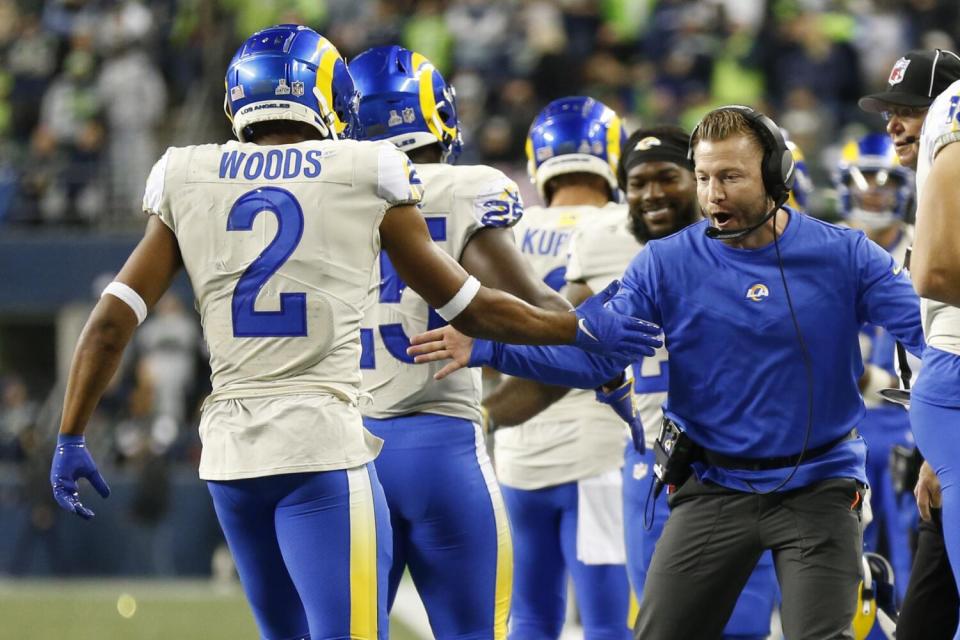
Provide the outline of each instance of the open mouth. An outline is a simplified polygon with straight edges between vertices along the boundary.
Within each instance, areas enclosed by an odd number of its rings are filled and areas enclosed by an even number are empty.
[[[723,212],[713,213],[712,216],[715,222],[718,227],[724,227],[732,221],[733,217],[731,214]]]

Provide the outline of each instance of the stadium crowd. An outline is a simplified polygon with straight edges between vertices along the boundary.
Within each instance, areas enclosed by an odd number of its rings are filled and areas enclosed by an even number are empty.
[[[223,140],[230,134],[215,114],[222,95],[222,68],[236,40],[264,25],[285,22],[305,23],[329,35],[348,59],[371,46],[398,43],[425,54],[455,86],[467,145],[462,161],[493,163],[523,184],[523,143],[531,118],[550,100],[566,95],[592,95],[625,116],[632,129],[639,122],[675,122],[689,129],[709,107],[729,103],[752,104],[775,116],[806,153],[814,181],[822,185],[837,158],[837,142],[877,125],[856,108],[856,97],[883,84],[892,60],[909,48],[952,48],[960,28],[960,4],[933,0],[640,0],[497,0],[353,0],[246,2],[239,0],[43,0],[39,2],[0,1],[0,224],[43,225],[55,224],[135,229],[142,187],[151,163],[166,145]]]
[[[881,130],[880,118],[857,107],[858,98],[892,81],[891,65],[909,49],[954,49],[960,29],[960,4],[921,0],[771,0],[764,2],[661,0],[480,1],[468,0],[249,3],[236,0],[141,2],[137,0],[48,0],[40,5],[0,0],[0,96],[0,229],[42,233],[68,226],[90,232],[139,229],[144,182],[165,146],[225,141],[231,134],[218,114],[223,64],[238,41],[267,23],[301,23],[313,26],[334,40],[347,60],[372,46],[400,43],[429,57],[457,89],[457,110],[466,142],[459,165],[490,164],[517,182],[528,205],[538,202],[537,190],[527,185],[525,140],[544,105],[563,96],[590,95],[623,116],[628,132],[642,123],[677,124],[690,132],[705,113],[722,104],[748,104],[774,116],[805,155],[802,176],[816,186],[801,206],[816,217],[833,218],[845,206],[839,174],[856,165],[848,154],[870,155],[862,134]],[[155,304],[94,415],[89,448],[104,465],[130,469],[149,490],[134,505],[134,517],[149,529],[164,517],[170,468],[195,466],[201,452],[196,428],[202,402],[210,390],[208,356],[197,319],[172,292]],[[50,529],[49,497],[40,490],[66,381],[50,380],[51,389],[33,389],[0,361],[0,463],[13,463],[23,477],[23,509],[30,509],[33,534]],[[901,240],[911,195],[897,201],[896,239]],[[873,528],[870,548],[905,543]],[[913,174],[900,185],[908,192]]]

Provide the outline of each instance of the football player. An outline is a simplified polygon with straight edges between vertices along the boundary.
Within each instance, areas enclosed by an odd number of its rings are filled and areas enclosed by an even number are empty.
[[[880,389],[899,386],[894,366],[895,344],[890,335],[879,327],[867,325],[861,330],[861,349],[864,359],[864,373],[861,384],[866,412],[859,429],[869,446],[867,465],[873,520],[864,530],[864,546],[867,551],[878,551],[879,531],[882,527],[888,544],[885,553],[893,566],[901,598],[905,591],[910,568],[909,531],[916,517],[912,502],[900,505],[895,492],[889,464],[891,452],[896,446],[914,447],[908,414],[902,408],[883,399],[879,394]],[[900,164],[893,141],[886,134],[872,133],[847,143],[842,149],[841,160],[834,177],[842,217],[849,226],[863,230],[869,238],[884,248],[902,265],[912,240],[912,228],[905,221],[914,188],[913,172]]]
[[[398,274],[447,320],[469,332],[515,340],[570,343],[598,351],[651,351],[650,326],[605,310],[600,295],[574,313],[541,310],[504,293],[483,287],[433,242],[418,207],[422,186],[407,158],[391,144],[349,140],[357,131],[357,94],[343,58],[329,41],[307,27],[282,24],[253,34],[239,49],[227,69],[225,108],[239,142],[168,149],[151,171],[143,203],[148,219],[144,237],[93,311],[82,334],[72,364],[51,475],[54,497],[63,508],[89,519],[94,513],[80,502],[76,480],[85,476],[103,497],[110,491],[85,447],[83,431],[132,334],[183,265],[190,278],[211,356],[212,386],[199,426],[203,446],[200,466],[263,638],[386,638],[386,580],[392,546],[385,501],[372,463],[382,442],[363,428],[360,412],[360,321],[376,282],[374,269],[380,249],[387,251]]]
[[[918,207],[911,270],[914,285],[922,300],[923,329],[928,346],[923,355],[923,366],[911,393],[910,420],[918,447],[940,482],[944,541],[955,581],[960,583],[960,488],[957,481],[957,461],[960,457],[960,442],[953,431],[960,417],[960,274],[956,202],[960,196],[960,145],[955,144],[960,138],[960,81],[955,81],[934,100],[925,119],[921,135],[917,174]],[[923,518],[930,519],[929,506],[936,506],[935,496],[929,496]]]
[[[444,322],[426,302],[400,280],[388,256],[381,253],[379,303],[368,312],[361,328],[363,389],[374,397],[372,404],[362,407],[365,427],[385,442],[375,464],[386,496],[393,532],[393,561],[388,584],[388,609],[392,604],[400,580],[407,567],[425,606],[435,638],[488,639],[505,637],[512,588],[513,558],[507,515],[481,431],[481,387],[479,371],[461,371],[440,381],[431,380],[440,365],[418,366],[406,352],[411,336]],[[390,141],[415,161],[425,192],[420,208],[435,243],[485,285],[500,288],[542,308],[568,309],[570,305],[535,276],[514,242],[512,228],[524,210],[516,184],[498,170],[485,166],[455,166],[461,143],[454,90],[425,57],[395,45],[366,50],[348,64],[360,93],[360,119],[366,139]]]
[[[510,517],[515,550],[514,597],[511,618],[511,638],[559,638],[566,611],[567,577],[571,575],[585,638],[626,638],[629,591],[623,545],[620,467],[623,463],[622,421],[611,411],[595,402],[592,392],[545,386],[513,378],[494,390],[484,401],[492,425],[520,425],[495,431],[494,461]],[[626,136],[619,117],[605,105],[589,97],[567,97],[548,104],[532,123],[526,145],[529,172],[546,207],[529,207],[516,227],[517,243],[538,274],[552,289],[564,289],[570,240],[578,227],[626,217],[626,207],[619,203],[615,171]],[[544,412],[537,413],[554,400],[558,400]]]

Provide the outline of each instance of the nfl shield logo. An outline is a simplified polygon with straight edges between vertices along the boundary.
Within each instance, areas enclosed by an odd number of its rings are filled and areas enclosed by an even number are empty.
[[[887,83],[892,86],[900,83],[904,78],[905,72],[911,61],[902,57],[895,64],[892,69]]]
[[[292,95],[299,97],[304,95],[304,83],[301,81],[293,81],[291,84]]]

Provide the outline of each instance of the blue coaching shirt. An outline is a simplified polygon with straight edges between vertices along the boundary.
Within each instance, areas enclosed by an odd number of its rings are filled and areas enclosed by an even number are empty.
[[[618,311],[662,325],[669,358],[670,382],[665,414],[681,425],[696,443],[719,453],[737,457],[756,458],[796,455],[801,451],[808,420],[808,378],[785,294],[774,243],[755,250],[736,249],[705,236],[706,220],[664,239],[650,242],[628,266],[621,290],[609,304]],[[859,423],[865,413],[857,382],[863,371],[858,334],[864,322],[883,326],[918,355],[923,344],[918,297],[895,259],[859,231],[838,227],[786,209],[790,219],[779,241],[786,281],[813,370],[813,415],[808,450],[842,437]],[[802,465],[785,490],[804,486],[830,477],[853,477],[865,483],[866,443],[858,439],[842,442],[827,453]],[[783,480],[791,468],[762,471],[733,470],[695,464],[699,479],[742,490],[773,488]]]
[[[800,454],[808,421],[808,383],[804,361],[786,299],[774,244],[753,250],[736,249],[705,236],[706,219],[668,237],[649,242],[628,267],[617,295],[608,304],[619,312],[652,321],[662,326],[669,357],[669,391],[664,413],[683,427],[696,443],[718,453],[748,459]],[[865,412],[857,382],[863,371],[858,334],[864,322],[884,327],[916,355],[922,350],[923,342],[918,299],[908,279],[890,255],[859,231],[832,225],[784,208],[790,218],[779,242],[788,287],[813,370],[813,414],[808,449],[820,447],[845,435],[860,422]],[[470,365],[485,363],[512,374],[537,377],[547,382],[584,386],[606,382],[616,366],[569,347],[535,347],[476,344]],[[849,477],[865,482],[866,443],[860,438],[841,442],[830,451],[802,464],[794,477],[782,490],[796,489],[828,478]],[[777,486],[793,468],[756,471],[727,469],[696,463],[697,477],[737,490],[769,490]]]

